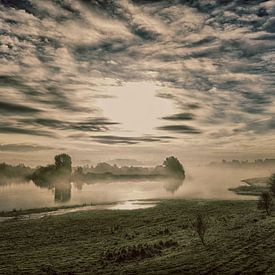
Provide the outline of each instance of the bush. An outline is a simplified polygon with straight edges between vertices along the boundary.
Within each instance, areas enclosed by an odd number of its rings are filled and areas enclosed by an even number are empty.
[[[196,216],[195,220],[191,223],[192,227],[198,235],[203,245],[206,245],[205,240],[205,235],[207,230],[209,226],[209,224],[206,218],[202,213],[198,213]]]
[[[270,191],[273,197],[275,197],[275,174],[272,174],[270,178],[269,177],[269,181]]]
[[[108,261],[113,262],[126,262],[132,260],[149,258],[160,254],[162,250],[177,246],[178,244],[177,242],[171,239],[165,241],[161,240],[159,242],[152,244],[142,244],[134,245],[126,247],[122,247],[118,249],[114,249],[113,251],[108,250],[103,254],[103,258]]]
[[[260,209],[265,210],[268,216],[272,215],[271,214],[272,207],[273,205],[272,197],[270,193],[271,192],[266,191],[264,192],[262,192],[259,198],[258,203],[258,209]]]

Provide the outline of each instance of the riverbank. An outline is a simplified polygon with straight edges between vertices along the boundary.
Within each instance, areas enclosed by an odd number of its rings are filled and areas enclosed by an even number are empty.
[[[265,273],[274,274],[275,270],[274,256],[275,244],[275,217],[266,218],[265,214],[257,209],[255,201],[184,200],[167,200],[159,203],[156,207],[146,209],[118,211],[98,210],[73,213],[61,216],[48,217],[37,220],[18,221],[18,220],[7,221],[0,224],[0,274],[11,274],[113,274],[123,273],[132,274],[162,274],[177,273],[200,274],[231,274],[240,272]],[[190,222],[198,210],[205,213],[208,219],[209,227],[206,236],[206,247],[201,244],[197,236],[190,226]]]
[[[84,211],[105,210],[130,210],[143,209],[153,207],[160,201],[152,200],[129,200],[131,201],[126,201],[106,203],[89,204],[75,205],[64,206],[54,207],[49,207],[29,209],[18,209],[20,210],[15,209],[11,211],[4,211],[0,212],[0,222],[2,222],[13,219],[20,220],[24,220],[39,219],[52,216],[57,216]]]
[[[239,195],[258,196],[263,192],[269,190],[268,181],[269,183],[269,177],[261,177],[259,178],[255,178],[245,179],[241,181],[242,185],[239,186],[234,188],[229,188],[228,190],[233,192]]]

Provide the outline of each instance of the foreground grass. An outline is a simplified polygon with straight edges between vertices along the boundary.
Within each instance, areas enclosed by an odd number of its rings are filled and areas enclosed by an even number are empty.
[[[259,274],[275,274],[275,217],[266,218],[264,214],[256,209],[255,201],[170,200],[164,201],[154,208],[141,210],[127,211],[110,211],[106,210],[82,212],[55,217],[49,217],[38,220],[18,221],[9,221],[0,224],[0,274],[137,274],[236,274],[240,273]],[[197,236],[190,227],[190,221],[198,210],[205,212],[209,218],[209,229],[206,235],[206,246],[202,245]]]

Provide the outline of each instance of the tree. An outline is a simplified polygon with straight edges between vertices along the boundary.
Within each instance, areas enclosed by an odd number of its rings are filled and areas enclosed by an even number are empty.
[[[182,165],[176,157],[172,156],[168,157],[167,157],[163,163],[163,164],[169,173],[175,176],[185,177],[185,173],[184,169]]]
[[[197,213],[195,220],[191,224],[193,229],[195,230],[199,237],[203,245],[206,245],[205,240],[205,234],[208,228],[208,221],[207,221],[205,216],[201,213]]]
[[[275,174],[272,174],[270,178],[269,177],[269,182],[270,190],[271,194],[275,197]]]
[[[31,179],[37,186],[45,188],[52,188],[54,185],[53,180],[56,176],[56,166],[52,164],[53,165],[48,165],[44,167],[37,167],[34,172],[30,175],[29,179]]]
[[[67,154],[62,153],[64,154],[55,155],[55,165],[57,170],[62,170],[67,173],[71,173],[72,169],[72,164],[71,157]]]
[[[94,167],[95,172],[100,173],[112,173],[114,169],[113,166],[112,166],[109,164],[105,162],[101,162],[103,163],[98,163],[95,168]]]
[[[258,203],[258,209],[262,209],[266,211],[267,215],[270,216],[273,204],[272,197],[270,193],[271,192],[265,191],[263,192],[262,192],[259,198]]]

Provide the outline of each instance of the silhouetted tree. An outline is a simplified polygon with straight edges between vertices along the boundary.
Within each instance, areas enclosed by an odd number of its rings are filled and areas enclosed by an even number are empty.
[[[102,163],[98,163],[94,169],[95,172],[98,173],[112,173],[114,169],[114,167],[107,163],[103,162]]]
[[[53,180],[56,176],[57,173],[56,166],[52,164],[53,165],[48,165],[44,167],[43,166],[39,167],[36,168],[32,175],[30,175],[29,179],[33,180],[33,181],[37,186],[47,188],[52,188],[53,186]]]
[[[64,154],[55,155],[55,165],[57,170],[63,170],[63,171],[71,173],[72,169],[72,164],[71,157],[67,154],[62,153]]]
[[[208,222],[205,216],[201,213],[197,213],[195,220],[192,222],[192,226],[194,230],[195,230],[199,237],[203,245],[206,245],[205,240],[205,234],[208,228]]]
[[[275,174],[272,174],[269,180],[270,190],[271,194],[275,197]]]
[[[83,167],[79,166],[76,168],[75,174],[80,175],[84,174],[83,173]]]
[[[271,192],[265,191],[263,192],[262,192],[259,198],[258,203],[258,209],[262,209],[266,211],[267,215],[270,216],[273,204],[272,197],[270,193]]]
[[[61,154],[55,156],[55,164],[49,165],[45,167],[40,167],[36,168],[34,172],[28,177],[29,179],[34,181],[36,185],[40,186],[41,187],[53,188],[54,187],[56,182],[61,180],[61,178],[63,182],[65,181],[69,181],[70,177],[71,177],[72,165],[71,157],[67,154]]]
[[[172,156],[171,157],[167,157],[163,163],[163,164],[169,173],[173,174],[172,175],[184,177],[185,176],[185,172],[183,167],[182,165],[176,157]]]
[[[33,171],[32,169],[21,164],[14,166],[4,163],[0,163],[0,184],[5,184],[13,181],[17,179],[23,180],[27,178],[32,172]]]

